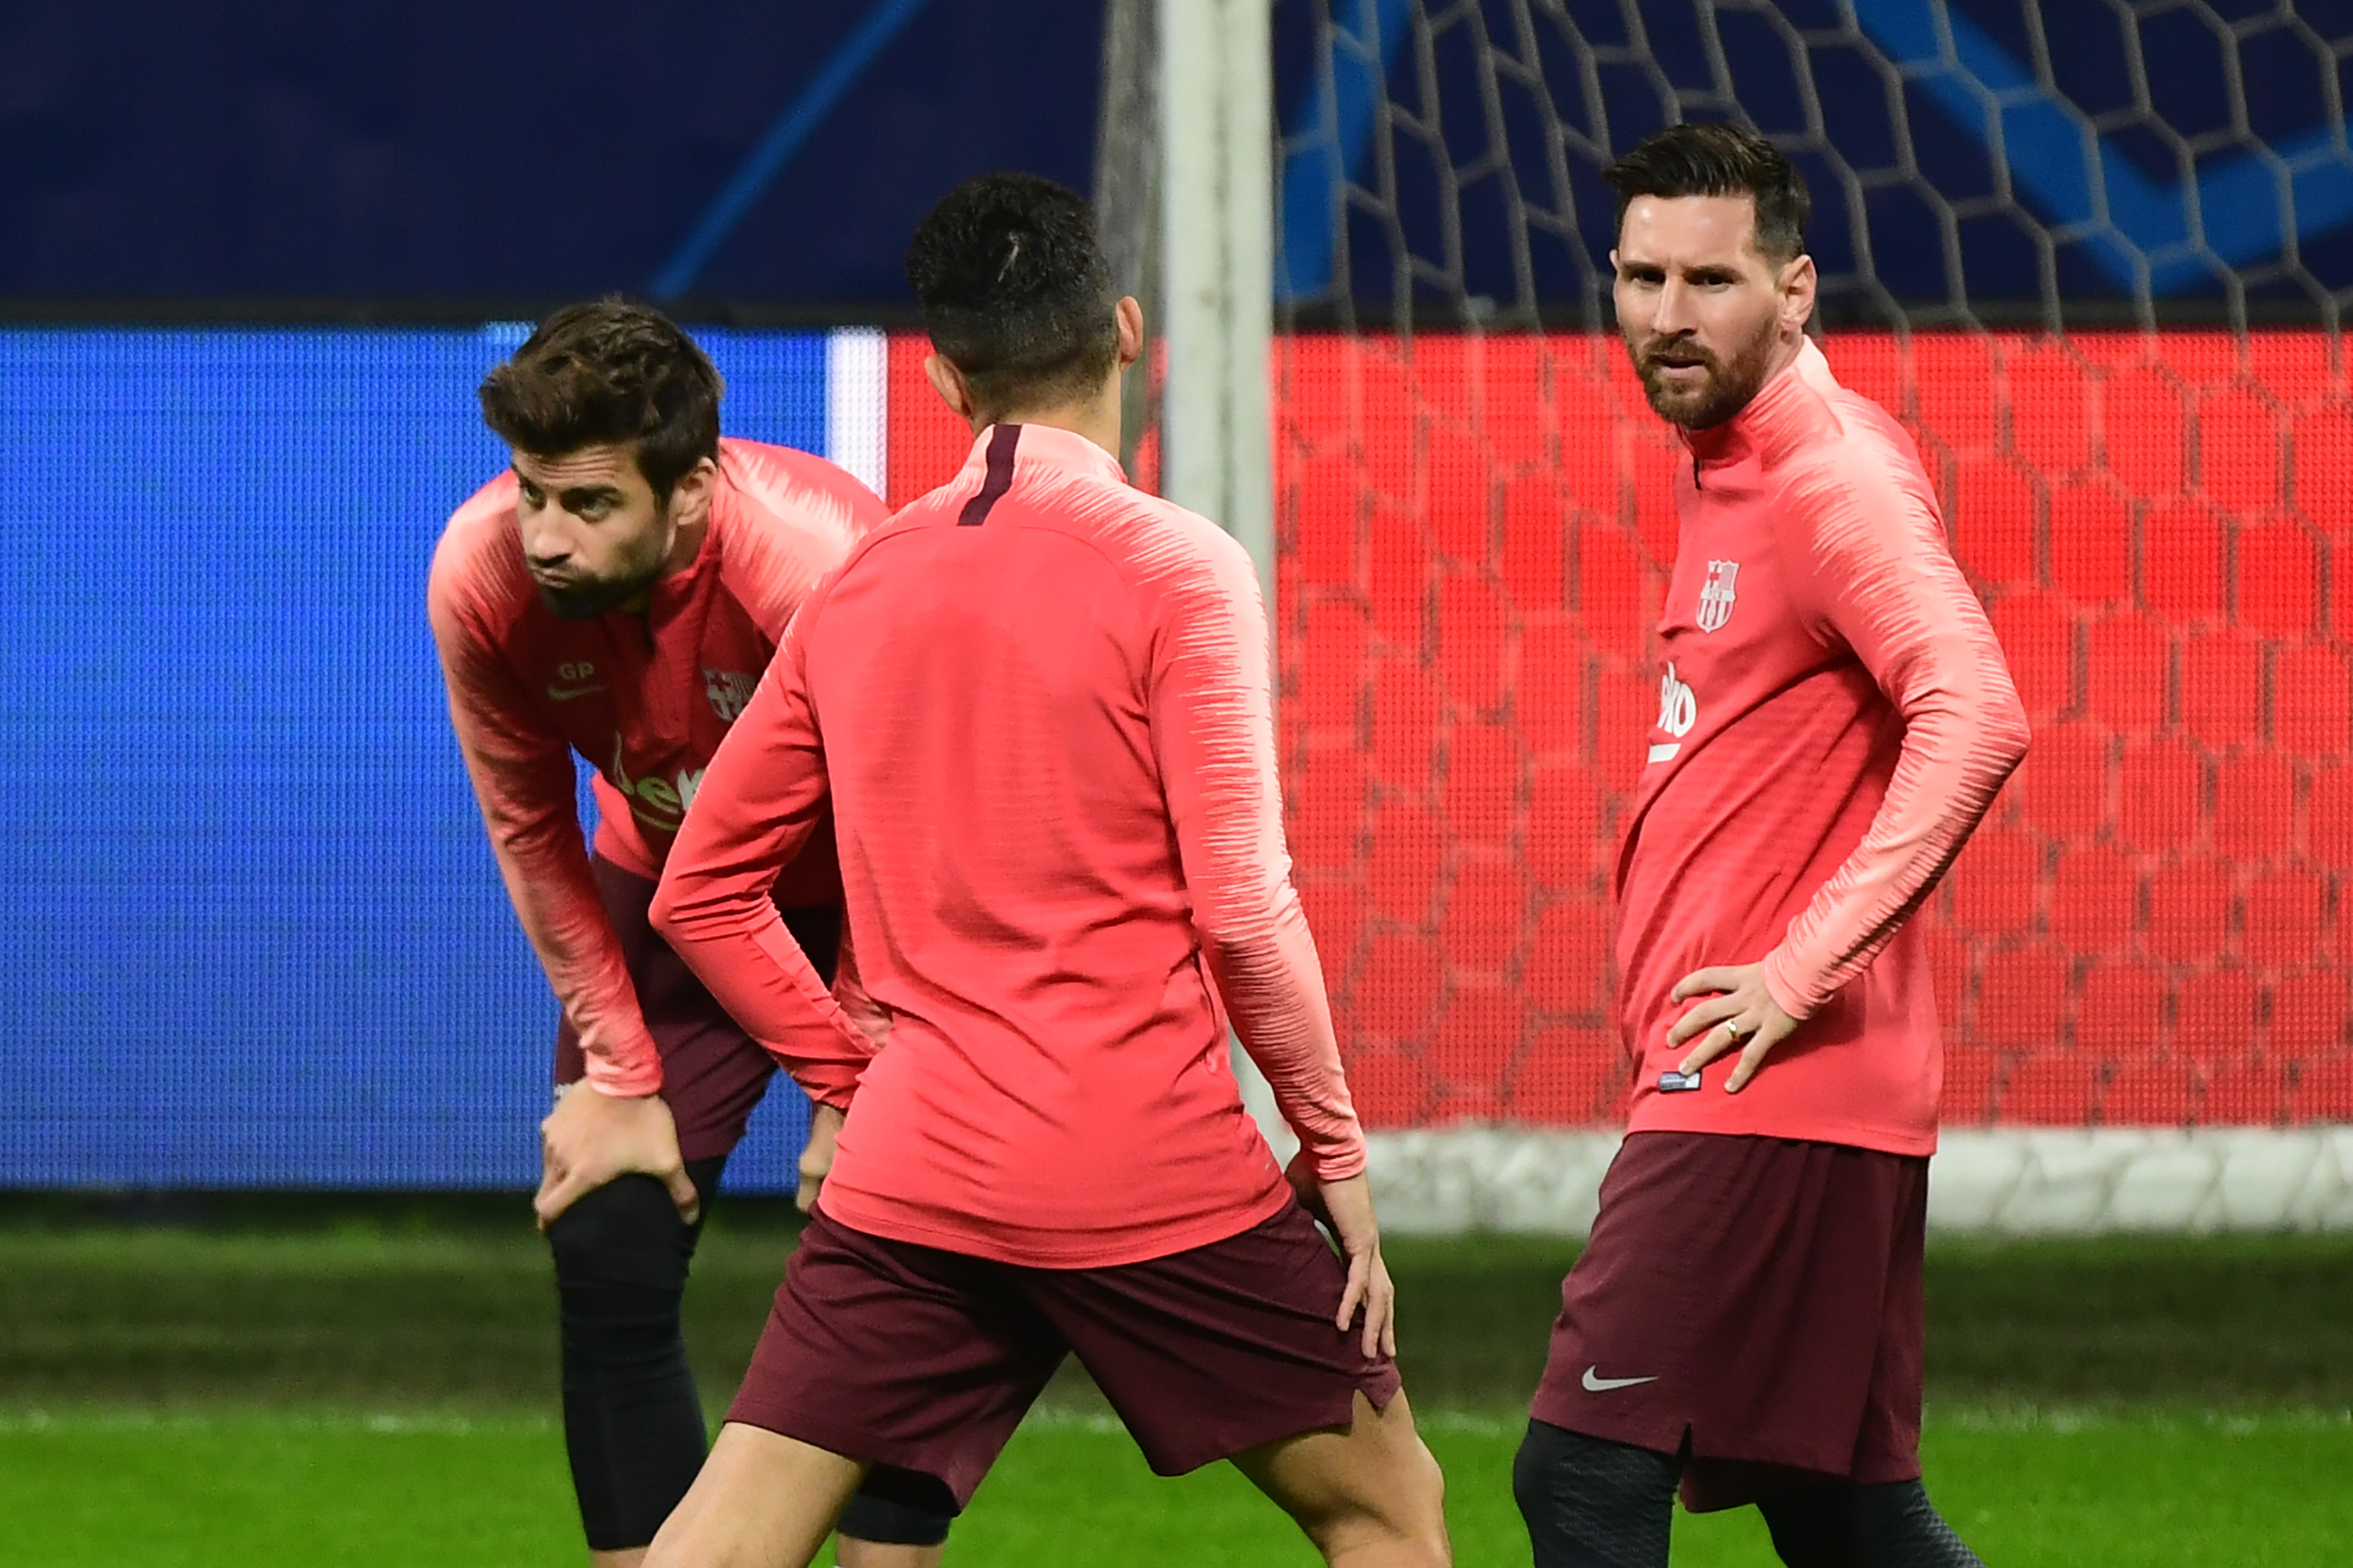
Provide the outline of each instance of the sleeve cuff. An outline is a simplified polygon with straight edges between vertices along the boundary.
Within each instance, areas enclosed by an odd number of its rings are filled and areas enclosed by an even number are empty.
[[[1786,948],[1776,948],[1762,961],[1764,984],[1773,1001],[1793,1020],[1803,1021],[1816,1010],[1817,1004],[1808,1001],[1787,973],[1790,963]]]
[[[1366,1143],[1360,1132],[1352,1142],[1333,1148],[1320,1149],[1303,1143],[1300,1157],[1306,1162],[1309,1173],[1318,1182],[1334,1182],[1350,1179],[1365,1173],[1367,1166],[1367,1154]]]
[[[612,1096],[628,1098],[645,1097],[659,1092],[663,1080],[659,1054],[649,1050],[638,1059],[623,1063],[602,1052],[585,1054],[585,1078],[598,1091]]]

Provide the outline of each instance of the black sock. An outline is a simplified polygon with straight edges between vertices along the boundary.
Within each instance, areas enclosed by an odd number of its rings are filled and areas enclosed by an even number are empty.
[[[1674,1496],[1683,1466],[1679,1457],[1578,1434],[1532,1419],[1514,1463],[1514,1492],[1530,1535],[1535,1568],[1667,1568]]]
[[[858,1492],[851,1497],[835,1526],[840,1535],[880,1543],[927,1546],[939,1545],[946,1540],[959,1508],[946,1484],[927,1474],[879,1465],[871,1468]]]
[[[1985,1568],[1980,1558],[1962,1542],[1930,1502],[1922,1481],[1915,1481],[1854,1487],[1863,1557],[1859,1559],[1884,1568]]]
[[[1920,1481],[1857,1486],[1840,1483],[1805,1488],[1760,1502],[1777,1552],[1788,1568],[1984,1568],[1980,1559],[1959,1539],[1933,1507]]]
[[[697,1475],[705,1453],[704,1416],[680,1326],[680,1307],[699,1227],[683,1223],[664,1184],[648,1175],[628,1175],[584,1195],[547,1228],[559,1289],[565,1429],[576,1496],[588,1544],[596,1552],[646,1546]],[[690,1164],[689,1173],[708,1205],[724,1161],[718,1157]]]
[[[1757,1505],[1766,1521],[1777,1553],[1787,1568],[1844,1568],[1849,1562],[1854,1525],[1853,1488],[1844,1483],[1805,1487],[1767,1499]]]

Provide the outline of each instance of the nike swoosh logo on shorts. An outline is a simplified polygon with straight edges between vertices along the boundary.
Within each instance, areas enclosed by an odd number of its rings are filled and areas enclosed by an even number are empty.
[[[607,689],[606,686],[600,684],[569,688],[561,688],[552,685],[545,689],[551,699],[560,701],[571,700]]]
[[[1598,1364],[1588,1366],[1582,1377],[1582,1386],[1588,1392],[1606,1392],[1645,1384],[1658,1380],[1658,1375],[1619,1378],[1602,1378],[1598,1375]]]

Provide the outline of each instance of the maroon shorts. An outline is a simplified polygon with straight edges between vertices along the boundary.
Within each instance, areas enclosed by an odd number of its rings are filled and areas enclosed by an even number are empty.
[[[1694,1512],[1741,1505],[1799,1482],[1831,1477],[1868,1483],[1918,1479],[1924,1338],[1923,1255],[1928,1161],[1847,1146],[1749,1136],[1638,1131],[1627,1137],[1603,1183],[1595,1230],[1563,1286],[1563,1304],[1532,1415],[1574,1432],[1688,1457],[1682,1492]]]
[[[689,1163],[732,1152],[775,1072],[775,1060],[742,1029],[649,923],[649,911],[658,885],[596,855],[591,864],[607,914],[617,934],[645,1019],[659,1051],[663,1075],[661,1093],[676,1121],[681,1157]],[[788,927],[821,974],[831,975],[839,940],[839,913],[829,909],[784,910]],[[586,1070],[576,1032],[568,1020],[560,1020],[554,1051],[554,1081],[559,1087],[577,1081]]]
[[[943,1481],[964,1505],[1066,1353],[1076,1352],[1158,1474],[1176,1475],[1285,1436],[1351,1425],[1356,1391],[1382,1408],[1400,1387],[1393,1361],[1361,1354],[1361,1326],[1343,1331],[1333,1323],[1345,1288],[1345,1271],[1304,1211],[1296,1205],[1230,1238],[1148,1261],[1102,1268],[1053,1270],[1008,1265],[859,1232],[817,1214],[803,1234],[745,1379],[726,1419],[781,1433],[840,1455],[927,1474]]]

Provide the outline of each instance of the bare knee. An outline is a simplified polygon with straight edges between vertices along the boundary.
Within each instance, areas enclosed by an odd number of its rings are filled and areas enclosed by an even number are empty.
[[[1355,1568],[1447,1568],[1452,1560],[1444,1521],[1444,1478],[1437,1461],[1416,1434],[1408,1431],[1397,1455],[1384,1467],[1382,1480],[1362,1506],[1330,1520],[1324,1529],[1307,1531],[1329,1563]]]
[[[1350,1431],[1303,1435],[1236,1462],[1293,1518],[1328,1563],[1338,1568],[1446,1568],[1451,1561],[1444,1521],[1443,1473],[1414,1428],[1409,1407],[1401,1394],[1378,1412],[1359,1394]]]

